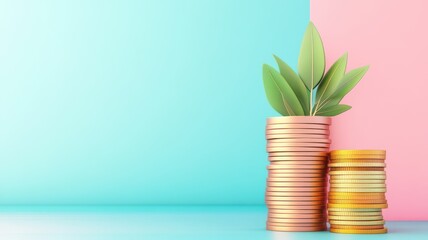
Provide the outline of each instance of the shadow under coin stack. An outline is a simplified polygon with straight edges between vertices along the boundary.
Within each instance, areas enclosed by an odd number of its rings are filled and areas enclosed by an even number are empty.
[[[385,195],[386,189],[386,175],[384,169],[386,167],[385,160],[386,152],[383,150],[337,150],[330,153],[330,161],[329,165],[330,169],[330,190],[328,196],[328,214],[331,232],[338,233],[368,234],[383,233],[387,233],[387,228],[384,227],[384,222],[382,214],[382,209],[387,207],[387,203]]]
[[[329,126],[331,123],[331,118],[325,117],[303,116],[294,116],[292,117],[276,117],[267,119],[266,136],[268,157],[270,164],[267,168],[269,172],[267,182],[266,196],[265,198],[268,211],[267,229],[274,231],[319,231],[326,230],[326,180],[327,160],[330,143],[329,136]]]

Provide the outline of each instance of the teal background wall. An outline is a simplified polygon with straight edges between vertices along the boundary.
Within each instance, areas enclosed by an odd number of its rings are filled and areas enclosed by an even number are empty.
[[[274,64],[271,53],[277,54],[292,64],[296,63],[301,38],[309,18],[309,1],[233,1],[227,0],[205,1],[1,1],[0,9],[0,204],[252,204],[263,203],[267,161],[265,151],[264,126],[266,117],[277,115],[270,107],[265,99],[261,76],[261,63]]]

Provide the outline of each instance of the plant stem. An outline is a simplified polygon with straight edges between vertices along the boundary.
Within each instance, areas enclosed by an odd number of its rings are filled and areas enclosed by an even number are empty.
[[[312,116],[312,100],[313,96],[312,98],[313,90],[312,88],[310,91],[310,116]]]

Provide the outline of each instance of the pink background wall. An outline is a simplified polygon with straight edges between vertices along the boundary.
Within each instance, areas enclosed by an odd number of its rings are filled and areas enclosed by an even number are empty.
[[[383,212],[386,220],[428,220],[428,111],[427,106],[428,96],[428,27],[428,3],[424,1],[366,0],[353,1],[347,0],[311,0],[311,18],[322,35],[326,49],[328,66],[344,52],[349,51],[348,70],[360,66],[369,64],[370,68],[366,76],[360,83],[342,102],[351,105],[353,109],[334,119],[332,131],[333,149],[371,148],[387,150],[387,195],[389,208]]]

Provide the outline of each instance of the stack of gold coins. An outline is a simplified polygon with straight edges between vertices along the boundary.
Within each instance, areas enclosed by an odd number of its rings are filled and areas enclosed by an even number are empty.
[[[267,121],[266,133],[268,158],[271,164],[267,167],[268,173],[266,196],[265,198],[268,209],[267,229],[274,231],[319,231],[326,230],[326,206],[327,162],[330,143],[329,136],[329,126],[331,123],[331,118],[325,117],[303,116],[294,116],[292,117],[281,117],[269,118]]]
[[[330,168],[330,190],[328,196],[328,215],[330,226],[330,231],[336,233],[352,233],[357,234],[386,233],[388,229],[384,227],[384,220],[382,214],[382,209],[387,207],[387,203],[385,195],[386,189],[386,174],[384,170],[386,166],[385,161],[386,152],[383,150],[335,150],[330,153],[330,163],[328,164]]]

